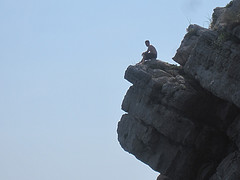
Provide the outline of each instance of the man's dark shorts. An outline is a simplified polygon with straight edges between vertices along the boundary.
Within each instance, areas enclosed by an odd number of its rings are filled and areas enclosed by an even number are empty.
[[[157,54],[149,53],[145,53],[147,52],[143,53],[143,58],[144,60],[155,59],[157,58]]]

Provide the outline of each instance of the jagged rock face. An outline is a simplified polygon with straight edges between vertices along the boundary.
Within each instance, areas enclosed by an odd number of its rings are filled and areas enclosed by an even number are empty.
[[[127,112],[122,118],[118,126],[118,138],[121,145],[125,150],[135,155],[136,157],[150,166],[155,170],[167,175],[174,180],[187,179],[196,179],[196,174],[203,174],[204,178],[208,178],[212,175],[216,168],[218,163],[227,155],[228,147],[231,143],[225,133],[227,127],[234,119],[238,110],[235,106],[231,104],[213,96],[202,88],[195,80],[186,75],[181,67],[172,65],[159,61],[151,61],[141,65],[129,66],[124,77],[134,85],[128,91],[125,97],[122,105],[122,109]]]
[[[196,25],[190,25],[181,45],[173,59],[182,66],[171,65],[158,60],[147,62],[128,67],[125,73],[125,78],[133,84],[129,89],[122,103],[122,108],[126,113],[122,117],[118,125],[118,139],[123,149],[134,155],[140,160],[159,172],[174,180],[240,180],[240,174],[240,70],[240,23],[228,21],[231,24],[225,24],[219,28],[206,29]],[[219,24],[225,13],[239,12],[239,0],[234,0],[228,7],[215,11],[214,16],[215,25]]]
[[[239,58],[240,60],[240,47],[239,40],[235,36],[231,35],[224,31],[218,32],[202,28],[196,25],[192,25],[188,28],[189,30],[175,56],[173,59],[183,65],[184,71],[200,82],[201,86],[211,92],[218,97],[234,103],[240,108],[240,82],[239,84],[240,73],[239,69],[240,65]],[[190,49],[185,50],[187,45],[185,45],[188,39],[195,42],[190,42],[195,45]],[[240,25],[236,27],[240,29]],[[187,58],[182,59],[183,56]]]
[[[240,178],[240,152],[238,151],[234,151],[236,152],[231,153],[222,161],[217,169],[217,172],[209,179],[212,180],[239,180]]]
[[[227,6],[222,8],[218,7],[219,8],[214,9],[214,12],[212,18],[212,22],[210,28],[214,30],[218,30],[226,27],[236,23],[240,23],[240,1],[238,0],[232,0]]]

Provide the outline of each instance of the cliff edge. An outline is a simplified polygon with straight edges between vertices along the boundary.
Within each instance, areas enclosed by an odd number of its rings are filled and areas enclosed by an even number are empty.
[[[190,25],[184,38],[176,54],[173,59],[181,66],[172,65],[159,60],[154,60],[128,67],[125,73],[125,79],[132,83],[122,103],[122,108],[126,113],[122,117],[118,124],[118,139],[123,149],[132,154],[141,161],[147,164],[153,169],[167,176],[173,180],[240,180],[240,174],[240,59],[240,0],[233,0],[225,8],[215,8],[213,15],[213,21],[209,29],[203,28],[197,25]]]

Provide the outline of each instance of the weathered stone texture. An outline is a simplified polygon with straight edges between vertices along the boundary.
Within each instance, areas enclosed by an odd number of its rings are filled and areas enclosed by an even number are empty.
[[[237,17],[231,21],[227,21],[227,15],[239,12],[239,0],[235,0],[227,7],[223,8],[219,8],[214,11],[212,29],[203,28],[197,25],[190,25],[186,34],[176,54],[173,59],[181,66],[172,65],[158,60],[154,60],[128,67],[125,73],[125,77],[132,85],[125,96],[122,104],[122,108],[126,113],[122,117],[118,124],[118,139],[123,149],[134,155],[140,160],[162,174],[162,178],[166,176],[173,180],[240,180],[240,80],[240,24]]]
[[[150,61],[141,65],[129,66],[124,77],[134,84],[128,91],[125,97],[122,105],[122,109],[127,112],[121,119],[118,126],[118,138],[121,145],[125,150],[133,154],[139,159],[150,166],[155,170],[167,175],[171,178],[178,180],[185,178],[190,179],[196,178],[196,174],[201,174],[201,169],[204,171],[205,177],[209,177],[214,171],[217,165],[225,156],[227,152],[227,146],[229,142],[227,136],[223,133],[226,129],[224,125],[228,125],[234,120],[237,109],[235,106],[214,96],[210,93],[206,91],[193,79],[184,73],[181,67],[168,64],[161,61]],[[206,163],[208,168],[202,168],[206,166]]]

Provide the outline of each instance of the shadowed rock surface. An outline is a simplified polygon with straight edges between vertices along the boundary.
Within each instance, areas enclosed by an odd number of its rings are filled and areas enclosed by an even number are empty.
[[[240,180],[240,105],[240,24],[237,17],[230,21],[226,16],[230,14],[238,14],[240,10],[240,5],[239,0],[234,0],[227,7],[215,10],[213,16],[212,29],[206,29],[196,25],[190,25],[181,45],[173,59],[181,65],[179,66],[169,64],[159,60],[154,60],[128,67],[125,73],[125,79],[132,83],[132,85],[125,96],[122,104],[122,108],[126,113],[122,117],[118,124],[118,139],[123,149],[132,154],[141,161],[147,164],[153,169],[173,180]]]

